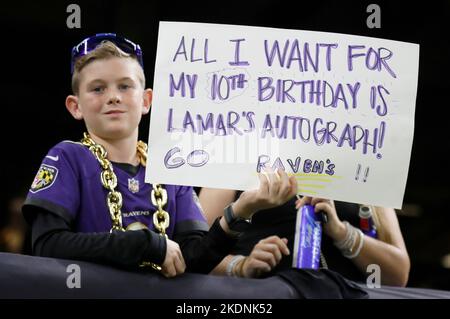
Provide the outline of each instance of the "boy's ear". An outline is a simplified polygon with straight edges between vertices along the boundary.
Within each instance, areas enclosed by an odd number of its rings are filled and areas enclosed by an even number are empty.
[[[71,95],[67,96],[65,103],[67,109],[72,115],[75,119],[79,120],[83,119],[83,116],[81,111],[79,107],[78,101],[78,97],[74,95]]]
[[[150,109],[152,102],[153,93],[151,89],[147,88],[149,89],[145,89],[143,93],[143,100],[142,113],[143,115],[148,113]]]

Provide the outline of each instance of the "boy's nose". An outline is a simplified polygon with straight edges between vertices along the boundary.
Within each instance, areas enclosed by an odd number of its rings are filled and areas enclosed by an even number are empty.
[[[115,93],[113,95],[112,93],[108,100],[107,104],[109,105],[110,104],[119,104],[121,101],[120,95],[119,95]]]

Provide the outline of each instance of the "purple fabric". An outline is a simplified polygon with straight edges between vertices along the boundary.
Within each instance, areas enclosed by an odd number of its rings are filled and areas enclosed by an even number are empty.
[[[44,159],[28,194],[25,205],[35,205],[54,212],[73,224],[75,231],[85,233],[110,231],[112,224],[106,201],[107,191],[102,185],[100,179],[101,169],[100,164],[88,148],[79,143],[64,141],[52,148]],[[114,170],[118,179],[116,190],[120,191],[123,197],[122,216],[122,223],[125,228],[132,223],[139,222],[154,230],[153,223],[153,213],[157,208],[151,204],[150,194],[153,185],[145,183],[145,167],[141,166],[134,177],[113,163]],[[192,187],[171,185],[163,185],[168,194],[168,202],[164,209],[170,214],[170,226],[166,231],[169,237],[172,237],[175,231],[208,230],[206,221],[196,201]]]

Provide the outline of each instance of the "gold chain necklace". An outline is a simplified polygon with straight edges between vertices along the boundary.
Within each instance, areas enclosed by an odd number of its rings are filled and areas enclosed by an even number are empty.
[[[117,177],[114,172],[112,164],[107,158],[107,153],[105,149],[102,145],[98,144],[85,132],[81,142],[84,146],[88,147],[100,164],[102,171],[100,176],[103,187],[107,189],[109,192],[106,199],[112,221],[112,226],[111,231],[116,230],[125,231],[122,224],[122,216],[121,212],[122,204],[122,194],[114,189],[117,187]],[[153,188],[151,192],[151,203],[157,207],[157,211],[153,215],[153,222],[156,229],[163,235],[167,237],[166,230],[170,223],[170,216],[163,208],[167,203],[167,191],[159,184],[153,184]],[[138,141],[137,147],[137,151],[141,165],[146,166],[147,154],[147,144],[142,141]],[[161,270],[161,267],[153,263],[147,262],[143,262],[140,266],[152,266],[154,269]]]

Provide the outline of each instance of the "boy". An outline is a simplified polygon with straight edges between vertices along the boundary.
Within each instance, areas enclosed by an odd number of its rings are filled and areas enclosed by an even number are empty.
[[[142,116],[149,112],[152,96],[152,89],[145,89],[145,77],[143,71],[142,53],[139,45],[113,34],[98,34],[84,40],[72,49],[72,89],[74,94],[66,97],[66,108],[76,120],[84,120],[88,132],[80,143],[65,141],[52,148],[44,159],[32,185],[23,208],[24,215],[32,225],[32,243],[34,255],[107,263],[125,267],[151,266],[161,271],[164,276],[173,277],[186,271],[208,273],[228,254],[235,241],[239,224],[259,208],[276,205],[292,197],[297,188],[295,180],[289,179],[285,173],[276,179],[272,173],[262,180],[260,189],[244,193],[243,199],[234,204],[227,219],[217,219],[209,230],[191,187],[172,185],[150,185],[144,183],[146,156],[146,144],[138,141],[138,126]]]

